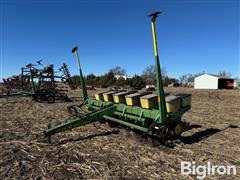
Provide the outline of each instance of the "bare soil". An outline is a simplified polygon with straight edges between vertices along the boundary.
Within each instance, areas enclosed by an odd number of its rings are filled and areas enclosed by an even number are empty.
[[[128,178],[159,179],[184,179],[180,174],[180,165],[181,161],[195,161],[197,165],[205,165],[209,161],[215,165],[235,165],[237,168],[237,176],[208,176],[209,179],[240,179],[240,90],[217,90],[213,91],[203,90],[196,90],[188,88],[166,88],[168,92],[175,93],[188,92],[193,94],[192,99],[192,109],[184,115],[183,119],[194,125],[192,129],[182,134],[181,141],[172,149],[164,146],[152,147],[144,138],[140,138],[135,135],[129,130],[123,128],[113,129],[105,124],[96,123],[77,128],[69,132],[65,132],[55,135],[52,139],[52,143],[48,144],[46,139],[43,138],[42,132],[47,129],[49,124],[54,126],[65,121],[69,116],[66,109],[68,105],[75,104],[80,104],[80,100],[73,102],[59,102],[52,104],[35,102],[28,98],[22,98],[10,99],[7,103],[6,99],[0,99],[0,179],[77,179],[81,178],[114,179]],[[69,93],[72,95],[80,95],[80,91],[76,90]],[[189,179],[195,179],[197,176],[192,175],[184,177]]]

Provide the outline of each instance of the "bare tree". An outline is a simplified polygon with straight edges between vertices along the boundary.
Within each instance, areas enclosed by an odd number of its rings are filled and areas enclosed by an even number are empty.
[[[218,74],[220,77],[227,78],[231,78],[232,77],[231,73],[224,70],[222,70],[218,72]]]
[[[155,84],[156,82],[156,69],[155,65],[151,65],[147,67],[143,70],[142,77],[146,80],[147,84]],[[166,72],[165,68],[161,68],[161,72],[162,78],[163,80],[166,76]]]
[[[184,85],[185,86],[189,84],[190,83],[194,82],[194,78],[195,76],[189,73],[190,74],[186,74],[179,77],[179,80],[180,84]]]
[[[115,75],[113,76],[122,76],[126,75],[126,70],[125,69],[118,66],[115,67],[109,70],[111,72]]]

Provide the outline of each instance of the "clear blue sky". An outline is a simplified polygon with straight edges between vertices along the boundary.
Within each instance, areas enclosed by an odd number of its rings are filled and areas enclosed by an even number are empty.
[[[146,15],[151,12],[156,11],[162,11],[163,13],[157,20],[156,24],[161,65],[166,69],[168,75],[174,77],[178,77],[183,74],[190,73],[196,73],[204,71],[211,73],[216,73],[220,70],[225,70],[236,76],[240,76],[239,19],[239,12],[240,6],[238,0],[196,0],[186,0],[180,1],[174,0],[121,0],[114,1],[106,0],[93,1],[69,0],[60,0],[56,1],[44,0],[0,0],[1,26],[1,34],[0,38],[1,44],[1,65],[0,72],[1,78],[16,74],[20,74],[20,68],[25,65],[43,58],[45,64],[54,64],[57,68],[65,61],[70,68],[71,74],[78,74],[75,57],[70,51],[75,45],[79,46],[79,52],[84,75],[94,73],[98,75],[105,73],[111,68],[118,65],[126,69],[129,75],[137,74],[141,74],[143,69],[149,65],[154,64],[154,58],[152,41],[150,20]]]

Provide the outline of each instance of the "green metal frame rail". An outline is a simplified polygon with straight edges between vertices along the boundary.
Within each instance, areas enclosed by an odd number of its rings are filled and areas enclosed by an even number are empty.
[[[181,116],[191,108],[191,106],[187,106],[174,113],[168,113],[168,118],[165,120],[161,118],[159,110],[151,110],[143,109],[137,106],[131,107],[124,104],[115,104],[108,102],[99,101],[90,99],[88,99],[87,107],[93,111],[81,117],[67,122],[59,125],[55,127],[51,128],[44,132],[44,137],[48,137],[57,133],[73,129],[74,128],[102,120],[110,121],[138,130],[142,132],[149,133],[155,129],[155,127],[160,127],[166,125],[171,125],[177,122],[181,119]]]

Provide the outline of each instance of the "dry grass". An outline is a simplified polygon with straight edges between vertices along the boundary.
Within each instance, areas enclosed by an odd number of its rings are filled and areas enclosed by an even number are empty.
[[[180,88],[169,88],[166,90],[173,93],[184,92],[189,92],[193,94],[192,101],[192,109],[184,115],[184,119],[191,123],[200,126],[184,133],[180,143],[173,149],[161,146],[159,147],[152,147],[144,140],[135,137],[130,131],[120,128],[118,133],[104,124],[97,123],[77,128],[72,131],[59,134],[53,137],[52,144],[48,144],[42,137],[42,132],[47,129],[49,123],[56,125],[69,118],[66,109],[68,105],[78,103],[74,102],[49,104],[45,103],[37,103],[28,98],[12,99],[8,102],[2,98],[0,101],[0,179],[27,179],[31,178],[38,179],[68,179],[91,178],[133,178],[137,177],[142,178],[149,178],[182,179],[180,175],[180,161],[196,161],[197,164],[205,164],[210,160],[212,164],[221,165],[233,165],[237,166],[237,176],[233,177],[228,177],[229,179],[239,179],[240,155],[240,140],[239,136],[240,132],[240,90],[221,91],[217,91],[219,98],[209,98],[207,90],[199,90]],[[215,179],[218,178],[226,179],[227,177],[222,177],[213,176],[209,178]],[[233,128],[228,126],[231,124],[239,127]],[[79,92],[75,91],[70,93],[77,95]],[[188,180],[195,177],[188,176]]]

